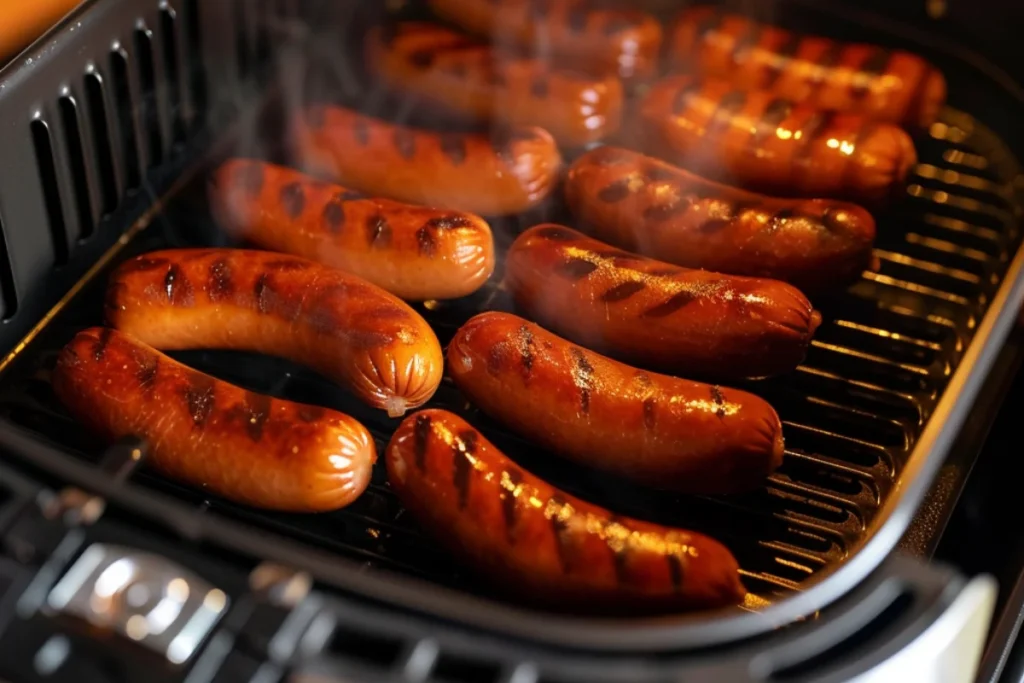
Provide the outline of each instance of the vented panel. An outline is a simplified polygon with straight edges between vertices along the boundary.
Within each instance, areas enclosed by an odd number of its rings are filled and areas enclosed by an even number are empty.
[[[216,27],[227,25],[228,6],[191,0],[112,0],[99,3],[84,3],[52,35],[22,55],[18,65],[9,65],[0,81],[0,146],[5,152],[0,178],[0,225],[6,242],[0,252],[0,295],[4,319],[11,321],[0,334],[0,346],[11,345],[118,237],[126,221],[110,222],[112,214],[142,210],[136,190],[148,199],[164,191],[170,177],[160,170],[183,164],[196,151],[186,148],[207,120],[209,84],[216,84],[218,93],[241,88],[233,61],[222,59],[221,49],[234,49],[231,39],[204,28],[211,40],[204,44],[199,28],[207,22]]]

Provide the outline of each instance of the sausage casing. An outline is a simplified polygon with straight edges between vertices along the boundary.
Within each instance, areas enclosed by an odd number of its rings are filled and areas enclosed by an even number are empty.
[[[579,147],[599,140],[615,132],[620,124],[623,96],[620,81],[613,76],[592,77],[576,72],[551,68],[550,64],[538,59],[501,55],[490,46],[475,42],[448,28],[424,22],[405,22],[390,31],[377,30],[368,42],[368,62],[376,73],[391,87],[429,100],[470,119],[514,126],[538,126],[548,131],[561,144],[568,147]]]
[[[343,107],[323,105],[310,108],[305,115],[293,118],[293,143],[300,165],[315,174],[330,177],[362,193],[413,203],[492,216],[516,213],[532,208],[549,195],[557,180],[562,161],[556,143],[549,133],[539,128],[519,128],[495,130],[490,137],[481,134],[433,132],[390,123],[364,115]]]
[[[852,112],[874,119],[916,127],[926,127],[935,121],[946,97],[946,83],[941,73],[922,58],[908,52],[864,44],[848,44],[821,37],[801,35],[707,6],[698,6],[684,10],[675,21],[669,36],[669,60],[671,68],[730,80],[742,89],[767,89],[781,97],[826,109]]]
[[[337,509],[350,503],[366,489],[376,454],[372,437],[360,423],[345,414],[315,406],[295,403],[251,392],[191,369],[126,334],[107,328],[91,328],[79,333],[60,353],[52,379],[54,391],[75,418],[109,441],[128,436],[139,436],[149,444],[148,462],[165,475],[241,503],[269,509],[296,512],[316,512]]]
[[[686,269],[617,249],[563,226],[549,224],[532,227],[519,236],[509,250],[506,262],[506,283],[519,309],[542,325],[585,346],[639,366],[689,377],[733,379],[774,375],[791,370],[801,362],[821,316],[797,289],[783,282]]]
[[[443,410],[424,410],[406,418],[392,437],[386,457],[390,485],[417,520],[442,544],[500,587],[549,607],[558,606],[584,610],[643,612],[715,607],[738,603],[746,593],[738,577],[738,564],[729,551],[717,541],[700,534],[621,517],[558,490],[514,464],[464,420]]]
[[[553,0],[541,2],[521,0],[430,0],[429,5],[436,14],[486,39],[500,41],[510,37],[516,46],[532,53],[553,51],[559,63],[596,75],[616,75],[625,79],[645,79],[652,76],[657,67],[662,40],[662,27],[653,16],[637,10],[599,6],[573,0]]]
[[[641,105],[645,150],[652,154],[687,167],[692,171],[745,187],[782,196],[828,196],[879,204],[899,196],[905,186],[906,176],[917,161],[914,145],[907,133],[894,124],[870,121],[858,115],[824,110],[778,97],[770,91],[742,91],[724,80],[696,80],[688,76],[667,77],[653,86]]]
[[[872,215],[860,206],[836,200],[812,199],[780,199],[748,192],[713,182],[654,158],[620,148],[600,147],[578,158],[570,168],[565,185],[566,200],[575,217],[590,228],[598,238],[623,248],[682,266],[732,274],[772,278],[789,282],[809,294],[843,287],[857,280],[863,271],[874,266],[873,246],[876,230]]]
[[[211,197],[219,222],[230,232],[267,249],[292,254],[350,272],[406,300],[448,299],[468,295],[484,284],[494,269],[494,244],[489,224],[473,214],[433,209],[384,199],[368,198],[346,188],[319,182],[291,169],[255,160],[231,159],[219,167],[212,176]]]
[[[108,323],[161,350],[176,350],[196,348],[248,350],[283,357],[305,365],[352,389],[359,398],[396,416],[427,401],[440,383],[444,364],[440,344],[428,324],[403,301],[358,277],[305,259],[269,252],[227,249],[174,249],[148,253],[122,263],[112,275],[107,289],[106,314]]]
[[[456,334],[447,350],[448,367],[456,383],[475,405],[525,436],[566,457],[658,488],[701,494],[731,493],[756,487],[780,464],[783,454],[781,423],[775,411],[764,400],[744,392],[643,371],[580,348],[513,314],[487,311],[469,320]]]

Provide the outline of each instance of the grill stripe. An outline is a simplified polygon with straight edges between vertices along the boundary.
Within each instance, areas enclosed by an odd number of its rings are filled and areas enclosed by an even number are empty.
[[[459,433],[452,446],[453,454],[453,465],[452,480],[458,494],[458,504],[460,511],[465,508],[468,500],[470,477],[472,466],[470,458],[476,450],[477,438],[476,432],[467,430]]]
[[[503,490],[502,507],[504,523],[507,537],[510,543],[513,542],[515,529],[517,521],[517,498],[512,491]],[[518,487],[521,483],[523,479],[523,475],[521,471],[515,468],[510,467],[505,473],[513,487]]]

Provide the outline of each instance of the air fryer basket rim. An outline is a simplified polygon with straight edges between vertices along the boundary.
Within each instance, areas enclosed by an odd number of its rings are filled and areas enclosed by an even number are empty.
[[[257,531],[241,523],[197,511],[163,493],[113,481],[90,464],[69,458],[58,449],[37,441],[5,420],[0,427],[0,448],[29,455],[32,462],[66,480],[92,490],[118,504],[176,530],[183,538],[210,540],[234,551],[301,567],[338,588],[403,609],[409,609],[515,637],[557,645],[625,651],[641,651],[661,647],[684,648],[740,639],[800,619],[830,604],[866,578],[891,553],[912,519],[982,386],[999,349],[1011,329],[1024,296],[1024,247],[1017,251],[998,290],[950,382],[909,457],[900,479],[905,486],[893,490],[865,535],[865,541],[842,562],[817,573],[802,585],[802,589],[753,614],[732,609],[643,620],[611,620],[557,616],[514,607],[509,604],[460,592],[420,579],[383,572],[363,573],[354,562],[265,530]],[[93,3],[85,3],[60,26],[65,26]],[[131,230],[141,229],[153,214],[152,208]],[[96,263],[116,254],[122,245],[116,245]]]
[[[200,512],[162,493],[113,481],[89,464],[70,460],[57,449],[37,442],[5,419],[0,430],[0,448],[31,455],[35,464],[174,529],[185,538],[208,540],[240,553],[295,566],[334,586],[363,597],[523,639],[579,648],[600,648],[619,651],[642,651],[657,648],[688,648],[738,640],[802,619],[836,601],[871,574],[893,550],[910,522],[941,465],[1016,318],[1016,312],[1024,301],[1024,246],[1018,250],[973,339],[907,461],[900,480],[908,484],[891,492],[863,539],[844,561],[820,571],[801,584],[801,589],[757,612],[746,612],[733,608],[637,620],[564,616],[517,608],[507,603],[461,592],[417,578],[384,571],[365,573],[352,561],[263,530],[258,533],[241,523]],[[137,234],[159,211],[170,192],[153,205],[126,234]],[[129,240],[122,240],[97,261],[97,266],[114,258]],[[59,310],[75,293],[71,292],[53,310]],[[51,315],[46,315],[33,331],[42,329]],[[174,184],[179,188],[187,184],[184,177]]]

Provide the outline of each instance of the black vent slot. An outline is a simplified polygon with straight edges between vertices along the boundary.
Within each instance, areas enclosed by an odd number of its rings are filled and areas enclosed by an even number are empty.
[[[253,19],[244,0],[236,0],[234,4],[234,25],[236,29],[236,53],[239,75],[243,80],[251,74],[252,65],[249,24]]]
[[[47,213],[55,264],[60,266],[68,263],[69,251],[68,240],[56,170],[50,133],[48,125],[39,118],[30,123],[31,133],[34,145],[40,180],[43,190]]]
[[[187,46],[186,54],[194,112],[197,119],[197,123],[202,121],[205,115],[207,106],[207,89],[202,59],[203,50],[199,17],[199,0],[186,0],[185,9],[185,17],[188,29],[186,42]]]
[[[116,99],[120,133],[126,176],[126,184],[128,189],[135,189],[139,187],[141,182],[141,173],[139,159],[139,144],[137,139],[133,115],[135,104],[133,100],[129,79],[127,56],[123,50],[111,51],[111,69]]]
[[[118,205],[118,192],[114,164],[114,153],[107,121],[107,109],[105,105],[103,84],[99,75],[95,73],[90,73],[85,76],[84,82],[85,94],[91,122],[94,147],[98,165],[102,205],[101,209],[103,214],[110,214]]]
[[[13,318],[17,311],[18,305],[18,300],[11,260],[7,244],[6,231],[4,225],[0,221],[0,301],[3,305],[2,320],[8,320]]]
[[[79,239],[87,239],[92,233],[95,227],[93,222],[92,211],[89,195],[89,186],[86,168],[86,163],[83,149],[76,102],[69,96],[64,96],[59,99],[58,104],[67,147],[74,190],[76,210],[78,214],[80,229]]]
[[[160,21],[161,33],[161,40],[163,44],[163,57],[166,73],[170,108],[172,120],[172,134],[174,142],[180,142],[185,139],[186,127],[183,117],[181,84],[177,48],[177,29],[175,21],[175,16],[170,8],[164,7],[161,11]]]
[[[163,158],[163,146],[160,129],[160,114],[157,103],[155,86],[156,80],[152,41],[152,32],[148,29],[140,28],[135,31],[136,54],[141,82],[142,116],[148,144],[150,169],[159,164]]]
[[[335,630],[330,642],[326,649],[326,653],[371,664],[380,668],[389,668],[397,661],[403,650],[403,642],[392,636],[358,630],[340,624]]]
[[[438,657],[433,671],[429,680],[433,683],[496,683],[499,679],[501,672],[498,664],[481,660],[462,657],[449,653],[441,653]]]

